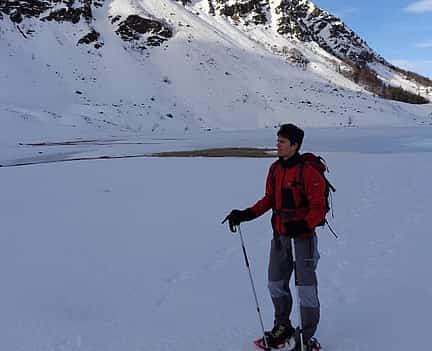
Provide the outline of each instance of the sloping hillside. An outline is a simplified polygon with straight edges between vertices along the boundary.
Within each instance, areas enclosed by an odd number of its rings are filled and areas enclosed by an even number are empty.
[[[0,65],[8,68],[0,74],[0,85],[5,88],[0,91],[0,112],[10,120],[18,119],[51,125],[56,124],[70,126],[78,131],[90,127],[134,132],[191,131],[206,129],[244,129],[271,127],[289,120],[307,126],[397,125],[430,124],[430,105],[416,106],[384,100],[373,96],[342,73],[350,68],[343,61],[322,48],[316,41],[302,41],[286,33],[279,33],[280,29],[273,21],[251,25],[244,23],[247,17],[220,14],[223,2],[196,1],[186,4],[170,0],[52,1],[25,0],[7,1],[1,3],[0,41]],[[278,11],[271,0],[265,17],[277,16]]]

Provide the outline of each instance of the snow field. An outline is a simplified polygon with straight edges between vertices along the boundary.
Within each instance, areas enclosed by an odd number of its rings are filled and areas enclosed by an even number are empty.
[[[136,159],[105,161],[87,161],[1,169],[1,200],[0,272],[3,287],[0,291],[0,348],[6,350],[118,351],[131,350],[253,350],[249,342],[260,333],[251,290],[238,238],[220,223],[230,208],[249,206],[262,195],[265,175],[271,159],[196,159]],[[432,199],[432,189],[427,186],[432,169],[431,153],[366,154],[329,152],[324,155],[331,168],[330,177],[337,189],[334,201],[336,218],[333,224],[340,237],[337,241],[323,229],[318,232],[321,257],[319,274],[322,321],[317,334],[326,350],[367,350],[420,348],[428,331],[432,292],[431,271],[428,262],[431,239],[427,220]],[[266,326],[272,325],[272,307],[266,288],[266,272],[270,237],[269,214],[242,226]]]

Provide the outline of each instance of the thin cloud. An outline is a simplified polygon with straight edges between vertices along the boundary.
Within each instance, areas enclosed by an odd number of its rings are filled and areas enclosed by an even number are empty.
[[[405,11],[409,12],[418,13],[432,12],[432,0],[420,0],[422,1],[418,1],[411,4],[405,8]]]
[[[348,16],[358,12],[360,10],[357,8],[351,7],[353,8],[348,8],[337,10],[334,12],[336,16],[340,18]]]
[[[427,49],[432,48],[432,42],[424,42],[422,43],[417,43],[415,46],[418,48]]]

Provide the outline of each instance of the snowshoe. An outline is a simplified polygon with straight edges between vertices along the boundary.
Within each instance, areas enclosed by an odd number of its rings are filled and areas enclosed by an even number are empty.
[[[265,336],[267,344],[267,347],[263,337],[253,342],[259,348],[263,350],[280,349],[293,350],[295,346],[295,340],[294,336],[295,330],[292,326],[279,325],[275,325],[273,329],[270,331],[265,332]]]
[[[308,340],[304,345],[303,351],[321,351],[321,346],[317,339],[316,338],[312,338]],[[298,343],[295,347],[294,351],[301,351],[301,347]]]

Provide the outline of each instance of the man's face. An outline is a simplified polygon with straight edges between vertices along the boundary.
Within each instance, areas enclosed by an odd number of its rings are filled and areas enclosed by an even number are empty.
[[[290,158],[296,153],[298,145],[297,143],[291,144],[290,140],[281,136],[277,136],[277,155],[286,159]]]

